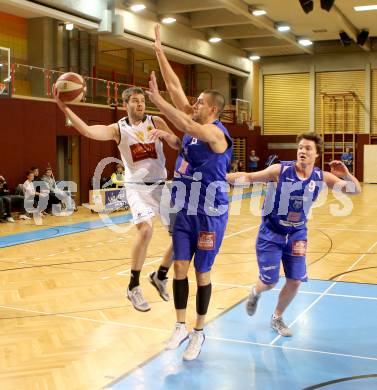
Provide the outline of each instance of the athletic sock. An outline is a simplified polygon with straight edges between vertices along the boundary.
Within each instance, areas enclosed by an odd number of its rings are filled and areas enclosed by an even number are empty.
[[[169,270],[169,268],[162,266],[160,266],[157,272],[157,278],[162,281],[166,279],[167,279],[167,274]]]
[[[211,296],[212,286],[210,282],[208,285],[202,286],[198,286],[197,290],[196,301],[196,310],[198,315],[206,315],[208,308]]]
[[[177,310],[186,309],[189,292],[189,287],[188,280],[186,277],[185,279],[177,280],[178,279],[173,279],[173,292],[175,309]]]
[[[131,271],[131,276],[129,286],[129,290],[131,290],[135,287],[139,286],[140,282],[139,284],[140,271],[132,270]]]

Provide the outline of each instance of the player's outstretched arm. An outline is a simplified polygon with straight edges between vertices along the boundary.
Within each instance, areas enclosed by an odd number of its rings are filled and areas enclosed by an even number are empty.
[[[361,187],[360,183],[356,177],[351,174],[346,166],[343,162],[338,160],[334,160],[329,163],[332,172],[323,171],[323,179],[327,186],[332,189],[351,195],[355,195],[361,193]]]
[[[245,172],[239,172],[229,173],[226,175],[226,179],[229,183],[237,185],[238,184],[248,183],[255,182],[264,182],[277,181],[281,170],[281,164],[274,164],[269,167],[263,170],[249,173]]]
[[[170,147],[176,150],[179,150],[181,146],[181,139],[174,134],[174,133],[163,119],[157,116],[153,116],[153,120],[157,128],[150,131],[149,134],[149,139],[153,141],[157,140],[158,138],[161,139],[165,140]]]
[[[74,127],[83,135],[87,137],[95,140],[104,141],[113,140],[119,143],[120,137],[119,129],[117,124],[112,124],[108,126],[102,125],[97,125],[89,126],[80,118],[63,102],[59,98],[59,93],[55,87],[54,90],[54,97],[56,102],[58,106],[66,116],[71,122],[73,127]]]
[[[170,95],[175,106],[180,110],[190,115],[193,113],[193,109],[188,100],[184,92],[179,79],[172,68],[162,48],[161,40],[160,35],[160,26],[158,23],[155,27],[155,41],[153,46],[159,63],[160,69],[168,91]]]
[[[190,116],[174,107],[165,100],[163,99],[158,90],[156,78],[154,72],[152,72],[149,84],[149,90],[146,92],[150,99],[165,116],[177,129],[203,141],[208,143],[211,149],[216,153],[223,153],[228,147],[228,143],[223,132],[215,125],[211,124],[202,125],[192,120]]]

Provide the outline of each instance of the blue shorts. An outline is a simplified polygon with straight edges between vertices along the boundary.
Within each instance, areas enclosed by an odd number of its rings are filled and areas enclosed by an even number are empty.
[[[177,213],[173,231],[173,260],[186,260],[190,262],[195,253],[194,262],[195,270],[199,272],[206,272],[210,271],[222,242],[228,219],[228,213],[218,216],[209,216],[200,214],[196,215],[187,215],[187,210],[182,210]]]
[[[280,265],[280,261],[282,261],[286,278],[305,282],[307,281],[306,260],[307,236],[307,229],[302,229],[287,235],[278,234],[272,231],[262,224],[259,231],[256,243],[256,251],[258,263],[260,280],[265,284],[275,284],[279,281]]]

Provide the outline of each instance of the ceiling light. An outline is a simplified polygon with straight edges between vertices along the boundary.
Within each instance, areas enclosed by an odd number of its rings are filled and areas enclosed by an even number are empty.
[[[254,16],[260,16],[265,15],[268,13],[264,10],[253,10],[252,13]]]
[[[373,5],[357,6],[353,7],[355,11],[360,12],[364,11],[368,11],[377,10],[377,4]]]
[[[311,0],[299,0],[301,6],[305,13],[308,13],[312,11],[314,6],[313,1]]]
[[[278,25],[277,28],[277,30],[281,32],[286,32],[290,30],[290,26],[281,24],[282,25]]]
[[[249,58],[250,60],[255,61],[259,60],[260,58],[260,56],[256,55],[250,55]]]
[[[143,4],[141,3],[136,3],[130,6],[130,10],[134,12],[139,12],[145,9],[147,7]]]
[[[65,30],[70,31],[72,31],[74,28],[74,24],[72,23],[65,23]]]
[[[3,67],[3,65],[4,64],[0,63],[0,67]]]
[[[167,24],[171,24],[175,22],[176,22],[176,18],[169,16],[167,17],[163,17],[161,20],[162,23]]]
[[[311,40],[307,39],[301,39],[298,41],[300,45],[305,46],[309,46],[313,44],[313,42]]]
[[[217,43],[223,40],[221,39],[223,38],[221,38],[217,36],[213,36],[209,38],[209,42],[213,43]]]

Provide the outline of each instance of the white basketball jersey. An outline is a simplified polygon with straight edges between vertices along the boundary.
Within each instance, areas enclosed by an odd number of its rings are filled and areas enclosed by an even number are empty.
[[[163,151],[163,144],[159,139],[153,142],[149,140],[149,132],[155,128],[153,121],[152,116],[146,115],[138,125],[131,125],[127,116],[118,121],[118,125],[120,130],[120,142],[118,146],[125,169],[125,182],[155,182],[161,180],[165,180],[167,176],[165,165],[166,160]],[[138,177],[137,171],[142,169],[148,172],[140,179],[135,179],[135,176]]]

